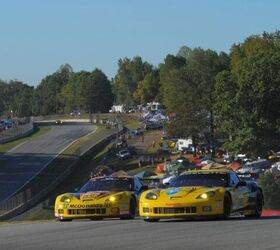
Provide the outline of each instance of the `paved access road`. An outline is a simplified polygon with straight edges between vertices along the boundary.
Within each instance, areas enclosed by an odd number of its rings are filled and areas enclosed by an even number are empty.
[[[8,224],[0,224],[0,250],[12,249],[29,250],[41,249],[45,250],[65,249],[69,250],[98,249],[96,250],[107,249],[122,250],[126,249],[141,250],[155,249],[165,250],[163,249],[206,250],[280,250],[280,217],[266,217],[259,219],[247,219],[241,218],[233,218],[226,221],[217,220],[207,221],[203,220],[195,221],[181,221],[175,220],[165,221],[161,221],[157,223],[147,223],[139,219],[133,220],[111,220],[97,221],[83,220],[68,222],[60,222],[54,221],[48,222],[44,222]]]
[[[44,168],[61,152],[75,140],[90,133],[95,131],[96,127],[92,125],[87,125],[78,124],[74,125],[61,125],[53,126],[50,132],[34,139],[26,142],[16,147],[5,154],[0,156],[0,202],[7,198],[20,188],[25,183],[40,172]]]

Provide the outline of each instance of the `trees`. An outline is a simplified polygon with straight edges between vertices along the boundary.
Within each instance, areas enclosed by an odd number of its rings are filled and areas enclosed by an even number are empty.
[[[132,59],[125,58],[119,60],[118,65],[118,71],[116,75],[113,80],[113,92],[116,98],[115,102],[130,105],[134,104],[138,101],[135,98],[139,100],[139,98],[137,95],[133,96],[138,86],[139,82],[143,80],[148,73],[152,72],[152,65],[146,62],[142,62],[141,57],[135,57]]]
[[[270,209],[280,209],[280,199],[279,195],[280,189],[280,178],[276,178],[271,174],[273,173],[265,173],[265,174],[261,176],[258,180],[262,188],[265,200],[265,208]]]
[[[63,113],[64,109],[64,104],[59,97],[60,93],[62,89],[67,83],[73,73],[71,66],[67,64],[61,66],[56,72],[51,75],[46,76],[37,87],[34,94],[33,99],[33,111],[35,115],[43,115]]]
[[[148,102],[152,102],[152,101],[156,100],[160,101],[159,91],[160,87],[159,78],[159,71],[156,69],[151,72],[146,74],[143,80],[139,82],[136,90],[133,95],[134,100],[138,103],[144,104]]]
[[[184,66],[186,62],[184,58],[180,57],[178,57],[168,54],[170,55],[167,55],[163,63],[159,65],[160,85],[160,93],[163,103],[167,108],[167,112],[172,112],[176,109],[176,105],[172,105],[174,104],[173,100],[176,95],[176,82],[173,81],[173,79],[176,75],[179,69]]]
[[[0,114],[4,114],[7,116],[15,115],[19,117],[30,116],[32,112],[32,101],[33,87],[31,87],[19,81],[10,81],[8,82],[0,81]]]
[[[91,72],[83,71],[76,73],[72,75],[69,81],[63,88],[60,96],[64,103],[65,107],[65,112],[69,112],[73,110],[84,110],[90,113],[103,112],[108,112],[112,105],[114,97],[113,97],[111,84],[104,73],[100,69],[96,69]]]
[[[272,36],[272,38],[267,38],[267,36],[255,36],[247,38],[244,43],[239,45],[233,45],[231,53],[231,59],[232,65],[230,71],[223,72],[217,77],[216,90],[217,100],[216,109],[219,114],[220,121],[223,129],[232,136],[232,140],[225,145],[227,149],[235,152],[239,151],[250,154],[254,157],[262,155],[269,149],[278,149],[280,137],[280,101],[279,97],[280,93],[280,66],[279,62],[280,58],[280,53],[279,40],[278,36]]]
[[[188,51],[188,58],[168,56],[165,61],[165,65],[160,65],[161,75],[161,80],[164,103],[168,110],[167,112],[176,113],[170,124],[172,128],[176,130],[176,135],[182,137],[192,137],[194,145],[203,134],[213,145],[214,141],[213,135],[214,125],[213,118],[214,116],[213,107],[215,100],[213,93],[215,80],[214,80],[217,73],[229,66],[229,61],[225,53],[218,54],[211,50],[205,50],[198,48]]]
[[[85,109],[90,113],[103,112],[107,112],[111,107],[113,103],[113,99],[112,88],[110,83],[105,74],[99,69],[96,69],[90,73],[88,72],[83,72],[80,74],[78,87],[78,91],[80,107]]]

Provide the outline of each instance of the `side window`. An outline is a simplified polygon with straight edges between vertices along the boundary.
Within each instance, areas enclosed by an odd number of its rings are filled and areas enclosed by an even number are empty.
[[[230,186],[235,186],[239,183],[239,179],[237,175],[233,173],[230,173]]]
[[[139,191],[142,185],[142,183],[140,182],[138,178],[134,178],[134,185],[135,183],[134,188],[135,191]]]

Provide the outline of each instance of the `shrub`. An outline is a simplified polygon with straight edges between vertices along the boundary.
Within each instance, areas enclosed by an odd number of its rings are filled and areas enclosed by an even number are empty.
[[[280,178],[276,178],[275,176],[270,173],[266,173],[259,178],[258,182],[261,186],[262,187],[265,201],[265,208],[268,209],[280,209]]]

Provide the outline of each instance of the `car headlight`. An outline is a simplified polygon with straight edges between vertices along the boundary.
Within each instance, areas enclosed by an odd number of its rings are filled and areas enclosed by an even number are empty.
[[[146,194],[145,198],[149,200],[157,200],[158,196],[154,193],[150,192]]]
[[[108,199],[112,202],[114,202],[116,199],[116,197],[114,196],[112,196]]]
[[[112,195],[114,196],[110,196],[109,199],[110,202],[115,202],[117,200],[121,200],[123,196],[121,195]]]
[[[198,196],[197,199],[206,199],[210,197],[212,197],[216,194],[215,193],[214,191],[210,191],[206,192]]]
[[[60,200],[61,202],[70,203],[71,202],[71,198],[67,196],[62,196]]]

